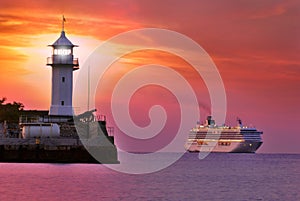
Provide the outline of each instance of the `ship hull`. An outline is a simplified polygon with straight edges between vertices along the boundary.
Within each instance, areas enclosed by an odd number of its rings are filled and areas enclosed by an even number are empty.
[[[227,153],[255,153],[258,148],[262,145],[262,142],[252,141],[245,141],[243,142],[231,142],[225,145],[221,143],[215,142],[209,142],[205,145],[200,145],[196,142],[190,143],[186,143],[185,147],[187,151],[192,152],[208,152]]]

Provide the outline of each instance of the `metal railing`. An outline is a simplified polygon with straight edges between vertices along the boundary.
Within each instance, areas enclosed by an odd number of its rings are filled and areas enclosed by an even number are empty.
[[[73,58],[73,56],[71,55],[62,55],[64,56],[58,55],[53,55],[52,57],[48,57],[47,60],[47,65],[60,64],[69,64],[67,65],[72,64],[74,67],[74,69],[78,69],[79,68],[78,65],[79,67],[79,62],[78,58]]]

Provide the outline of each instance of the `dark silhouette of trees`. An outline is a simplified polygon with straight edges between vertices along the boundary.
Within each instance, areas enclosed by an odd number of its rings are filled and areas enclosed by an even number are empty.
[[[0,122],[6,121],[12,123],[16,123],[19,121],[19,117],[24,108],[24,106],[22,103],[18,102],[9,103],[5,103],[7,99],[4,96],[1,100],[0,98]]]

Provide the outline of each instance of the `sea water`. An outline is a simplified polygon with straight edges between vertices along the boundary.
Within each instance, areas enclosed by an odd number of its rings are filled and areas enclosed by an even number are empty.
[[[154,173],[148,174],[135,175],[116,172],[102,165],[96,164],[32,164],[0,163],[0,200],[120,200],[207,200],[291,200],[300,200],[299,186],[300,188],[300,155],[286,154],[232,154],[228,153],[216,154],[212,153],[200,161],[197,153],[186,153],[181,159],[167,168]]]

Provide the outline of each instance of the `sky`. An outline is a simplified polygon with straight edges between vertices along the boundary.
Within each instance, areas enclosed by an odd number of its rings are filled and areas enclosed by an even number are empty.
[[[225,87],[227,103],[226,123],[235,125],[237,116],[241,118],[245,124],[251,125],[264,132],[263,137],[264,144],[257,152],[262,153],[300,153],[298,124],[300,120],[300,59],[299,55],[300,45],[300,2],[296,0],[285,0],[203,1],[102,1],[90,0],[82,1],[72,0],[50,1],[46,0],[34,1],[2,0],[0,4],[0,95],[11,101],[23,102],[25,109],[35,109],[48,110],[50,106],[51,88],[51,69],[46,66],[46,58],[51,56],[51,48],[46,46],[55,41],[60,36],[62,14],[66,19],[65,29],[68,38],[79,47],[75,49],[74,55],[79,58],[80,64],[84,64],[91,52],[103,42],[118,34],[135,29],[150,28],[160,28],[178,32],[197,42],[211,57],[217,67]],[[153,63],[168,66],[182,74],[190,82],[199,102],[201,121],[210,113],[210,101],[207,89],[201,78],[184,59],[166,52],[148,50],[128,54],[118,60],[105,72],[105,76],[99,83],[95,100],[102,112],[108,116],[108,124],[117,127],[112,119],[109,103],[113,88],[118,80],[129,71],[144,65]],[[159,149],[174,138],[169,132],[177,129],[176,125],[180,123],[179,107],[175,97],[170,91],[157,86],[145,86],[137,91],[130,101],[130,114],[134,122],[140,126],[147,126],[150,121],[148,115],[149,107],[158,104],[163,105],[172,118],[166,122],[165,132],[151,139],[135,141],[125,136],[116,128],[115,133],[117,145],[123,148],[134,147],[138,150],[150,146],[152,151]],[[140,79],[152,76],[162,76],[154,73],[141,75]],[[74,72],[74,83],[80,71]]]

